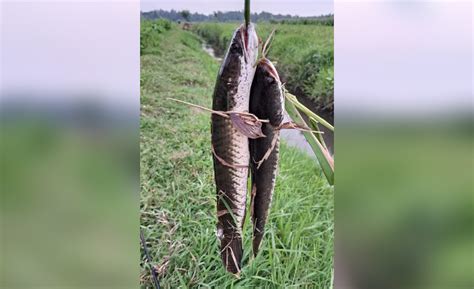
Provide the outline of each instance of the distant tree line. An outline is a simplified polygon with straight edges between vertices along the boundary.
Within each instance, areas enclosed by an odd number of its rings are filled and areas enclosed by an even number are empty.
[[[179,11],[173,10],[169,11],[161,10],[162,9],[148,12],[141,12],[141,18],[151,20],[163,18],[176,22],[180,21],[201,22],[228,22],[243,21],[243,11],[233,11],[225,12],[217,11],[209,15],[197,13],[192,13],[187,10]],[[251,18],[253,22],[270,21],[274,23],[305,24],[318,24],[332,26],[334,25],[334,15],[332,14],[318,16],[304,17],[278,14],[274,14],[267,12],[261,12],[259,13],[252,13]]]
[[[291,24],[300,25],[315,25],[334,26],[334,15],[330,14],[332,15],[326,15],[320,16],[313,18],[296,18],[279,20],[271,19],[268,21],[271,23]]]

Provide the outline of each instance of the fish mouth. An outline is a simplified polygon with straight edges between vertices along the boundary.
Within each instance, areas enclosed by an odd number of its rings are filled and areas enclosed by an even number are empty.
[[[241,37],[244,50],[248,50],[248,42],[249,34],[247,29],[243,24],[240,28]]]
[[[250,23],[247,27],[243,23],[240,27],[240,37],[242,45],[244,56],[245,56],[247,60],[251,60],[252,58],[256,58],[256,53],[258,46],[258,37],[256,33],[254,24]]]
[[[271,61],[266,58],[264,58],[260,60],[259,64],[268,74],[279,82],[281,82],[279,75],[275,67]]]

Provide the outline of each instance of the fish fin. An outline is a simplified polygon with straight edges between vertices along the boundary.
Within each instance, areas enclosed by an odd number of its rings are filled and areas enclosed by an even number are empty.
[[[233,126],[241,133],[249,138],[254,139],[258,138],[265,137],[262,131],[262,123],[258,119],[253,117],[249,115],[245,115],[236,113],[229,113]]]
[[[221,256],[224,266],[228,272],[235,274],[239,274],[241,269],[241,263],[243,254],[242,243],[242,238],[237,238],[233,237],[224,237],[221,241]]]

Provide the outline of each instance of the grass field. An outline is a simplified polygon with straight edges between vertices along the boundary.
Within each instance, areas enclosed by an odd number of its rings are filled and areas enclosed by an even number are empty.
[[[295,92],[300,91],[312,99],[323,108],[333,110],[334,82],[334,65],[333,48],[334,46],[333,27],[313,24],[311,25],[302,25],[270,23],[261,22],[257,24],[258,34],[264,42],[274,28],[276,31],[269,58],[276,63],[277,68],[287,81],[287,87]],[[216,48],[217,52],[223,54],[238,23],[198,23],[193,26],[193,30]]]
[[[78,114],[55,107],[55,115],[74,115],[75,126],[69,125],[72,118],[62,119],[63,123],[54,122],[43,111],[32,113],[31,104],[24,104],[26,109],[0,121],[0,150],[2,154],[0,160],[0,218],[1,222],[0,271],[0,288],[91,288],[91,284],[113,288],[133,288],[139,269],[130,265],[130,261],[137,259],[137,238],[136,199],[138,152],[136,143],[137,133],[127,127],[110,125],[104,130],[101,121],[88,114],[90,126],[79,124]]]
[[[251,260],[251,232],[248,220],[244,230],[244,267],[239,280],[224,270],[221,262],[215,230],[216,222],[215,193],[210,146],[210,115],[165,99],[171,97],[210,107],[214,83],[220,65],[202,50],[200,39],[196,35],[173,26],[157,36],[158,49],[145,49],[141,59],[141,224],[155,267],[159,272],[162,288],[187,288],[191,287],[214,288],[330,288],[332,283],[333,263],[333,190],[327,183],[315,161],[304,154],[283,144],[281,151],[281,161],[274,199],[261,252],[255,259]],[[142,252],[141,275],[141,288],[151,287],[149,271],[145,268]]]

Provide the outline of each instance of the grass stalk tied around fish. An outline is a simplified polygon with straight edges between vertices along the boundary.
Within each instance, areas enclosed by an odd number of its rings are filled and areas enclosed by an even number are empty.
[[[168,97],[165,99],[187,105],[225,118],[230,118],[232,121],[234,126],[242,133],[248,137],[253,139],[265,136],[261,134],[261,125],[264,123],[268,123],[271,121],[267,119],[260,119],[255,115],[251,113],[246,112],[228,111],[218,111],[199,105],[198,105],[185,101]],[[313,129],[302,124],[299,124],[295,122],[286,122],[281,124],[277,127],[274,128],[278,130],[287,129],[295,129],[301,131],[307,131],[312,132],[316,134],[325,134],[318,129]]]

